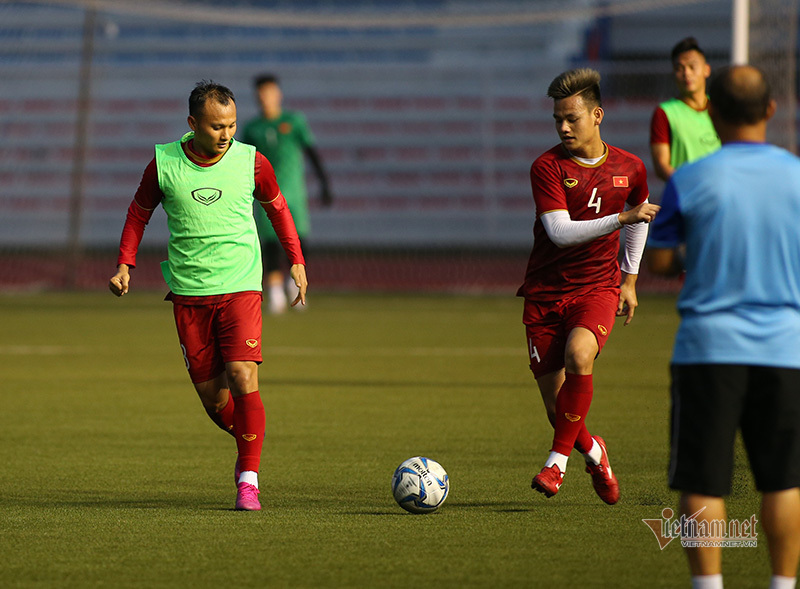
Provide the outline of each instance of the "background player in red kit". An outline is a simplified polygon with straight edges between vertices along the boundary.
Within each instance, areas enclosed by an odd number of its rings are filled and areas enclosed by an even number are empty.
[[[109,283],[110,290],[119,297],[129,292],[130,269],[136,266],[136,254],[146,225],[159,204],[164,208],[169,229],[168,259],[162,266],[170,292],[179,339],[189,375],[208,415],[219,427],[235,436],[238,452],[236,467],[237,510],[259,511],[258,473],[265,428],[265,413],[258,386],[258,366],[261,362],[261,299],[262,267],[259,243],[252,211],[254,197],[263,206],[293,265],[290,272],[300,292],[293,304],[304,303],[307,284],[304,261],[295,225],[268,160],[253,147],[233,140],[237,121],[235,99],[229,88],[210,82],[200,82],[190,94],[188,125],[193,130],[178,141],[156,146],[154,158],[147,167],[128,212],[121,239],[117,271]]]
[[[616,316],[626,316],[625,325],[629,324],[638,305],[635,286],[649,223],[660,208],[649,203],[645,166],[638,157],[602,142],[599,129],[604,116],[599,88],[600,74],[590,68],[565,71],[550,84],[547,95],[554,99],[554,120],[561,143],[538,158],[531,167],[531,182],[536,211],[533,246],[524,281],[517,294],[525,298],[523,321],[526,326],[531,369],[537,381],[550,421],[555,430],[551,452],[541,472],[532,480],[532,488],[551,498],[559,490],[573,446],[583,454],[596,492],[607,504],[617,503],[620,488],[609,464],[604,439],[589,434],[585,424],[593,393],[592,377],[594,361],[608,338]],[[619,228],[627,225],[625,255],[621,273],[617,258],[619,250]]]

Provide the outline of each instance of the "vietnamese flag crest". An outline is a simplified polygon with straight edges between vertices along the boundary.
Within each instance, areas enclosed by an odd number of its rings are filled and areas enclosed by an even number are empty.
[[[623,187],[625,188],[629,187],[628,176],[613,176],[613,187]]]

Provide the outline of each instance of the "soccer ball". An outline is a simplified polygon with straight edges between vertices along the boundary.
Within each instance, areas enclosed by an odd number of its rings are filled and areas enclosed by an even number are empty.
[[[418,514],[431,513],[437,510],[447,498],[449,490],[449,478],[446,472],[438,462],[424,457],[416,457],[406,460],[397,467],[392,478],[392,490],[394,498],[402,508],[412,513]]]

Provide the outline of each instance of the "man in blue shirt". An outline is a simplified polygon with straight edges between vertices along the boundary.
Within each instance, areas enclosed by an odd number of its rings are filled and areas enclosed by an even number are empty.
[[[709,84],[709,113],[723,145],[719,151],[676,171],[666,186],[659,214],[650,230],[648,261],[651,271],[667,274],[686,268],[685,283],[677,303],[681,321],[676,337],[672,361],[672,417],[669,486],[681,491],[681,514],[699,522],[726,521],[724,496],[730,492],[736,429],[741,429],[757,488],[763,494],[761,520],[768,541],[773,575],[770,588],[794,587],[800,555],[800,272],[800,160],[788,152],[766,143],[766,126],[776,107],[762,72],[750,66],[735,66],[722,69]],[[722,588],[721,545],[686,548],[694,587]],[[681,261],[677,249],[685,243],[685,259]]]

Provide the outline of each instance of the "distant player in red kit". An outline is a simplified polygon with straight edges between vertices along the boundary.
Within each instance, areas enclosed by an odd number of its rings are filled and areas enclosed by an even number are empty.
[[[582,453],[596,493],[609,505],[619,500],[619,484],[611,469],[604,439],[590,435],[585,423],[593,393],[592,377],[594,362],[612,330],[615,316],[626,316],[625,325],[630,323],[638,304],[635,285],[647,234],[647,223],[653,219],[660,207],[649,203],[645,166],[638,157],[602,142],[599,129],[604,115],[599,88],[600,74],[590,69],[576,69],[561,74],[550,85],[547,95],[554,99],[554,120],[561,143],[540,156],[531,166],[531,182],[536,211],[533,246],[524,281],[517,294],[525,298],[523,319],[526,329],[531,367],[555,432],[550,455],[542,471],[533,478],[532,488],[550,497],[559,491],[572,447]],[[617,260],[620,246],[618,230],[626,225],[625,253],[621,271]]]

